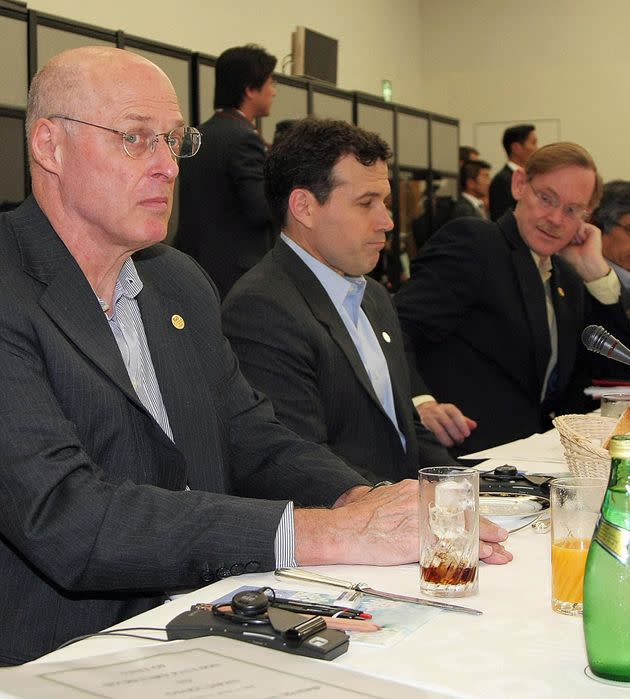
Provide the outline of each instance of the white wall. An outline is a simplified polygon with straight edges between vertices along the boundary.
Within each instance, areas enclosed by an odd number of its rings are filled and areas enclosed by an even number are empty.
[[[630,120],[630,47],[628,37],[630,22],[630,2],[626,0],[524,0],[420,0],[421,10],[420,44],[425,75],[425,99],[429,109],[453,115],[461,120],[460,140],[473,145],[481,122],[559,121],[559,134],[562,139],[579,142],[591,151],[605,179],[630,178],[629,146]]]
[[[176,0],[170,3],[159,3],[149,0],[29,0],[29,8],[110,29],[122,29],[127,33],[216,56],[228,47],[252,42],[261,44],[281,61],[291,50],[291,33],[300,24],[339,40],[338,69],[338,84],[340,88],[380,94],[382,78],[392,80],[395,101],[421,107],[420,47],[419,43],[420,7],[418,0],[251,0]]]

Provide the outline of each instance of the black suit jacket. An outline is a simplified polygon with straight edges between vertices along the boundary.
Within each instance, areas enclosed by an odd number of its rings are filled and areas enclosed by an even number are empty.
[[[448,453],[419,422],[411,400],[408,372],[398,321],[387,290],[372,279],[368,279],[362,307],[375,332],[388,364],[398,423],[406,439],[406,452],[402,447],[399,435],[377,397],[359,354],[342,320],[324,288],[308,267],[282,240],[278,240],[273,250],[253,269],[238,281],[224,302],[222,310],[224,329],[239,359],[243,372],[250,382],[270,398],[279,419],[304,438],[326,445],[350,465],[372,481],[416,478],[419,464],[451,463]]]
[[[455,220],[436,233],[412,265],[412,279],[397,293],[396,302],[402,327],[411,341],[419,368],[437,400],[456,403],[466,415],[478,421],[478,427],[464,443],[465,450],[469,452],[530,435],[549,427],[548,412],[562,413],[583,411],[585,405],[581,389],[587,377],[587,357],[580,341],[581,331],[588,322],[598,322],[628,338],[628,323],[620,304],[605,307],[588,294],[581,279],[563,259],[554,255],[551,286],[558,331],[558,354],[557,373],[550,385],[553,389],[542,407],[540,397],[551,348],[543,283],[530,251],[521,238],[513,214],[508,211],[497,224],[468,218]]]
[[[497,221],[508,209],[513,209],[516,203],[512,195],[511,186],[512,176],[513,172],[507,164],[492,178],[489,190],[490,217],[493,221]]]
[[[259,261],[272,246],[271,214],[264,194],[263,167],[266,154],[263,142],[251,123],[235,110],[226,110],[217,113],[200,127],[202,139],[200,152],[194,158],[181,160],[179,226],[176,244],[178,248],[194,257],[210,275],[217,286],[222,299],[241,275]]]
[[[184,254],[160,244],[133,257],[143,286],[138,298],[150,352],[174,437],[171,441],[136,397],[112,331],[86,278],[31,197],[19,209],[0,216],[0,494],[0,664],[19,663],[47,653],[69,638],[102,629],[161,603],[164,591],[197,586],[231,575],[273,569],[276,528],[289,498],[305,504],[332,504],[341,493],[364,480],[326,450],[299,440],[275,419],[269,402],[251,389],[239,371],[236,360],[220,330],[220,312],[216,291],[201,268]],[[176,313],[186,324],[179,330],[171,321]]]

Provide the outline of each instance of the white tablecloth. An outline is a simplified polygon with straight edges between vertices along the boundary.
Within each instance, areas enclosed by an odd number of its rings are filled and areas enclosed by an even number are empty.
[[[586,657],[581,618],[563,616],[552,611],[550,603],[550,535],[537,533],[530,526],[510,536],[508,544],[515,561],[505,566],[480,566],[480,592],[475,596],[453,601],[483,610],[483,617],[441,612],[404,641],[387,648],[373,648],[351,643],[349,652],[332,662],[337,666],[427,689],[442,691],[452,696],[481,699],[540,699],[562,697],[573,699],[591,699],[595,697],[630,697],[630,689],[607,686],[585,676]],[[333,592],[334,588],[277,579],[269,573],[229,578],[187,595],[128,621],[120,626],[162,626],[193,603],[212,601],[242,585],[270,585],[283,588]],[[355,582],[362,581],[376,588],[408,595],[418,595],[418,565],[394,567],[332,566],[312,569],[319,572]],[[44,657],[37,662],[76,658],[134,647],[147,642],[128,638],[102,637],[88,639]],[[538,465],[532,464],[531,470],[540,470]],[[552,461],[561,472],[562,465]]]
[[[334,661],[335,665],[424,688],[445,691],[455,696],[483,699],[543,699],[547,697],[564,697],[575,699],[630,696],[630,689],[618,689],[595,682],[584,675],[586,659],[580,618],[566,617],[552,611],[550,604],[550,569],[549,534],[538,534],[529,527],[510,536],[509,546],[516,558],[506,566],[481,565],[479,594],[458,601],[482,610],[483,616],[478,617],[442,612],[405,640],[389,648],[372,648],[351,644],[349,652]],[[122,626],[161,626],[196,602],[213,600],[241,585],[274,585],[287,589],[287,580],[279,581],[270,573],[226,579],[135,618]],[[349,580],[367,582],[373,587],[409,595],[418,595],[418,574],[416,564],[389,568],[350,566],[320,567],[313,570]],[[51,654],[39,661],[69,659],[141,645],[142,641],[127,638],[105,637],[89,639]],[[330,588],[312,585],[302,586],[291,581],[290,588],[326,591]]]

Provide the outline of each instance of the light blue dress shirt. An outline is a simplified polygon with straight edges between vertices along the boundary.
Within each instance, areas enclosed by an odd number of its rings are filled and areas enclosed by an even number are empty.
[[[361,305],[367,282],[363,277],[343,276],[312,256],[282,232],[282,240],[293,250],[315,275],[330,298],[349,334],[359,354],[375,392],[383,408],[398,432],[403,448],[406,449],[406,440],[399,427],[396,415],[390,375],[386,360],[373,328],[363,310]]]

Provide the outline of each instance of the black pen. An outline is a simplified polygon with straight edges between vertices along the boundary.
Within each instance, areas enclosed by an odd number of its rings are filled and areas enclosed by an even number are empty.
[[[333,613],[337,613],[341,611],[358,616],[364,613],[360,610],[349,607],[336,605],[331,605],[303,600],[284,598],[276,597],[275,600],[281,604],[303,607],[313,608],[315,609],[329,611]]]
[[[270,604],[284,610],[291,611],[298,613],[304,613],[325,616],[335,616],[340,618],[353,619],[371,619],[372,615],[363,611],[338,606],[326,605],[320,605],[313,603],[281,598],[270,599]]]
[[[325,609],[338,610],[344,610],[344,611],[360,613],[362,611],[351,607],[313,602],[313,601],[288,598],[274,597],[276,598],[269,598],[273,601],[274,599],[281,603],[290,604],[294,604],[299,606],[303,605]]]

